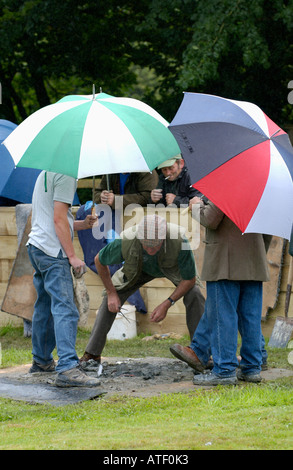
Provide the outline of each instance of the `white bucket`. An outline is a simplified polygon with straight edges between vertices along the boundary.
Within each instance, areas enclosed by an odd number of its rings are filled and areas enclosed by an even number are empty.
[[[107,336],[108,339],[115,339],[119,340],[130,339],[137,336],[136,313],[135,306],[124,304],[122,308],[123,315],[118,312],[113,324]]]

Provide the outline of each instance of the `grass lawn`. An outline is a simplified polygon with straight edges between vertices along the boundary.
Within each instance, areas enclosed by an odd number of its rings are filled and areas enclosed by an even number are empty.
[[[216,387],[210,390],[196,389],[189,393],[164,394],[158,397],[144,398],[113,396],[62,407],[54,407],[50,405],[35,405],[0,398],[0,450],[7,450],[66,450],[90,450],[125,451],[149,450],[164,451],[211,450],[293,450],[293,377],[267,383],[238,385],[234,387]],[[168,347],[175,341],[167,339],[160,341],[142,342],[140,336],[131,340],[108,342],[104,351],[104,356],[140,357],[149,356],[172,357]],[[7,327],[0,328],[0,340],[2,352],[2,368],[31,362],[31,342],[29,338],[22,338],[22,328]],[[269,367],[293,369],[287,361],[289,350],[269,349]],[[78,334],[77,347],[78,354],[82,354],[89,336],[89,331],[80,330]],[[186,336],[181,344],[189,344]]]

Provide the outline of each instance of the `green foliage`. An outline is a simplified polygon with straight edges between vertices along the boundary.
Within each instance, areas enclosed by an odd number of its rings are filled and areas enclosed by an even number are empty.
[[[290,79],[290,62],[288,53],[292,46],[292,23],[287,17],[288,10],[292,10],[292,6],[282,1],[266,1],[254,0],[248,3],[243,0],[228,0],[217,2],[213,11],[209,9],[211,2],[205,2],[196,21],[195,31],[191,42],[184,53],[184,69],[178,81],[183,85],[223,96],[255,102],[273,119],[279,122],[284,119],[286,104],[286,86]]]
[[[274,120],[280,124],[287,124],[292,116],[292,107],[287,100],[289,81],[293,79],[292,61],[293,33],[293,0],[204,0],[170,0],[166,3],[159,0],[110,0],[106,2],[71,0],[60,2],[56,0],[0,0],[0,80],[2,85],[3,95],[0,117],[19,122],[38,108],[55,101],[67,94],[77,93],[90,94],[93,83],[107,93],[115,95],[128,95],[141,99],[157,109],[168,120],[172,120],[182,99],[182,92],[187,90],[208,93],[255,102]]]
[[[22,105],[16,102],[10,112],[18,122],[36,109],[60,98],[65,94],[78,93],[91,94],[92,82],[110,94],[119,93],[122,84],[135,82],[135,76],[129,69],[129,58],[132,48],[132,42],[135,38],[133,23],[140,15],[133,15],[132,2],[118,2],[114,0],[103,2],[90,1],[86,2],[69,0],[62,2],[56,0],[44,1],[36,0],[8,2],[1,0],[0,5],[0,34],[7,39],[0,45],[0,74],[3,87],[3,96],[15,99],[16,94]],[[25,95],[31,88],[36,95],[29,103],[25,103]],[[3,107],[2,112],[9,111]]]
[[[279,123],[288,123],[291,115],[287,105],[287,86],[292,76],[291,55],[292,57],[292,23],[293,3],[280,0],[275,1],[253,0],[249,3],[244,0],[207,0],[203,2],[195,2],[191,0],[180,2],[174,0],[167,3],[153,1],[145,22],[141,26],[146,36],[148,31],[148,47],[154,49],[155,70],[163,77],[160,87],[163,96],[167,101],[172,97],[177,109],[179,95],[182,100],[182,90],[209,93],[236,99],[251,101],[260,106],[271,118]],[[152,34],[151,29],[157,32]]]

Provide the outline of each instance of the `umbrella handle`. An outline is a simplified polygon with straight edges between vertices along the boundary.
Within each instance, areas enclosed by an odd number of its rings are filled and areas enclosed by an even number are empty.
[[[290,260],[289,271],[287,285],[286,297],[285,304],[285,317],[288,317],[288,313],[290,301],[291,291],[292,287],[293,273],[293,258],[291,255]]]
[[[110,189],[109,176],[107,173],[106,177],[107,187],[107,191],[110,191]]]
[[[95,201],[94,203],[95,193],[95,175],[93,176],[93,180],[92,195],[92,202],[94,208]]]

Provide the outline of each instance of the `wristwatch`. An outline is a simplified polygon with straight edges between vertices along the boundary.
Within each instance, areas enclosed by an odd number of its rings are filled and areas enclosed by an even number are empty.
[[[170,297],[169,296],[167,300],[169,300],[172,306],[175,304],[175,301]]]

